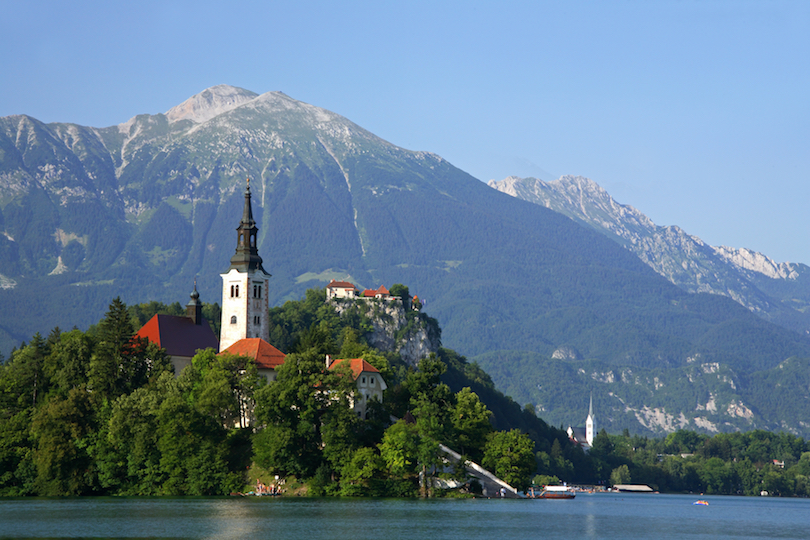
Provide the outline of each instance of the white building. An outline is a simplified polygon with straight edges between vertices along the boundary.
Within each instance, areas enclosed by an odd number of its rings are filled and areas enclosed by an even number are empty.
[[[352,373],[357,389],[357,399],[352,401],[352,407],[359,417],[363,419],[367,419],[367,406],[371,399],[375,399],[382,404],[383,398],[383,393],[387,386],[380,373],[376,368],[366,361],[360,358],[347,360],[338,359],[333,361],[330,355],[326,356],[326,368],[333,369],[341,365],[347,365]]]
[[[352,283],[344,281],[335,281],[334,279],[326,286],[327,299],[340,298],[355,298],[359,297],[359,292],[355,286]]]

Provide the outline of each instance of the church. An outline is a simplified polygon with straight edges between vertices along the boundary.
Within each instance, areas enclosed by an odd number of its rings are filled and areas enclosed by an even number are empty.
[[[186,317],[155,315],[137,332],[136,337],[146,338],[164,348],[170,356],[177,376],[190,362],[196,351],[212,348],[220,354],[232,354],[251,357],[254,361],[259,374],[265,377],[268,382],[275,380],[275,369],[283,364],[286,355],[269,343],[268,296],[269,273],[264,269],[257,245],[257,228],[252,211],[250,182],[248,178],[244,199],[243,213],[238,227],[236,249],[226,272],[220,274],[222,281],[221,327],[219,341],[201,313],[202,306],[195,286],[188,305]],[[358,388],[358,400],[351,405],[360,417],[365,417],[365,406],[369,399],[382,400],[382,392],[387,388],[378,370],[360,358],[345,360],[349,363]],[[369,296],[389,295],[387,289],[382,287]],[[331,358],[327,357],[327,369],[333,368]],[[335,366],[344,360],[334,360]]]
[[[202,306],[195,286],[188,305],[186,317],[159,314],[154,316],[136,333],[136,337],[148,339],[166,350],[172,361],[176,376],[191,363],[191,359],[197,351],[212,348],[221,354],[228,353],[251,356],[256,363],[259,373],[269,380],[274,380],[274,369],[283,363],[284,354],[268,343],[269,335],[267,284],[271,275],[264,270],[257,246],[257,228],[252,212],[250,185],[249,179],[244,197],[243,214],[238,228],[236,249],[226,272],[220,275],[223,282],[221,328],[219,339],[202,316]]]
[[[596,423],[593,411],[593,402],[592,395],[591,393],[588,414],[586,418],[586,426],[584,429],[580,427],[573,427],[569,425],[567,432],[570,440],[576,444],[580,445],[587,452],[592,447],[596,433]]]

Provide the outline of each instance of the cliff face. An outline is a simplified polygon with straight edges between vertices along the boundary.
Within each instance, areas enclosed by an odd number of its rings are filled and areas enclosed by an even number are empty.
[[[390,299],[366,299],[362,300],[336,299],[330,300],[331,304],[342,317],[353,310],[368,319],[372,329],[365,337],[370,345],[382,351],[398,353],[406,364],[415,366],[422,359],[437,351],[441,345],[440,330],[436,321],[422,313],[410,309],[406,310],[400,298]]]

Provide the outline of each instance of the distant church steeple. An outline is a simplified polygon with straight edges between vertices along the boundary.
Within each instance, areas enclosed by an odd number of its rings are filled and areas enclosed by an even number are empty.
[[[589,407],[589,411],[588,415],[586,419],[586,438],[588,445],[592,447],[596,432],[596,424],[595,417],[593,411],[593,404],[592,393],[591,391]]]
[[[220,350],[224,350],[235,342],[245,338],[256,338],[269,339],[267,287],[268,280],[271,275],[264,270],[262,258],[258,255],[257,238],[258,229],[253,217],[251,200],[250,183],[248,178],[242,219],[237,230],[237,241],[236,250],[230,261],[230,266],[227,272],[221,275],[223,280],[222,313],[220,341]]]

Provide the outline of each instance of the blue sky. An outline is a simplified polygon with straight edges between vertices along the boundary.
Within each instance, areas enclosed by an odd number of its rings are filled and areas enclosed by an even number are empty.
[[[633,205],[661,225],[676,225],[711,244],[753,248],[777,260],[810,263],[810,181],[810,2],[738,1],[394,2],[231,1],[45,2],[1,2],[0,116],[24,113],[39,119],[102,127],[120,123],[139,113],[161,113],[207,87],[226,83],[259,93],[275,90],[338,113],[404,149],[433,151],[483,181],[514,175],[552,179],[564,174],[586,175],[607,189],[620,203]]]

